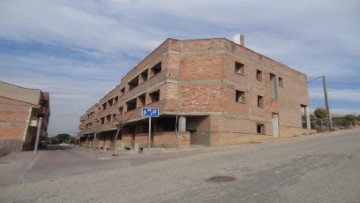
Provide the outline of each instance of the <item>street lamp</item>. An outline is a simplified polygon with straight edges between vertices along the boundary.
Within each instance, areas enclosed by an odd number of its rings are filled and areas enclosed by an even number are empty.
[[[328,97],[326,83],[326,79],[325,75],[321,76],[320,76],[313,79],[307,82],[308,83],[309,83],[317,79],[322,78],[323,82],[323,87],[324,93],[325,103],[326,109],[328,113],[329,124],[329,128],[330,130],[333,129],[332,119],[331,116],[329,104],[328,99]]]

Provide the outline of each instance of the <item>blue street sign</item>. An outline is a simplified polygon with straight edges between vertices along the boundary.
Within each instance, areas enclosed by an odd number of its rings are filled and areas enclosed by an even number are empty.
[[[159,117],[159,110],[160,109],[156,108],[143,107],[142,110],[142,116],[149,117]]]

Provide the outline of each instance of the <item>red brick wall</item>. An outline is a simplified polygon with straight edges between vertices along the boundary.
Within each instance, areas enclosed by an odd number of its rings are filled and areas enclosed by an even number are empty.
[[[225,39],[187,40],[183,41],[168,39],[135,67],[122,79],[120,84],[98,101],[100,105],[112,97],[119,95],[119,103],[104,111],[99,111],[98,116],[103,116],[110,112],[117,112],[118,106],[123,106],[126,112],[125,102],[138,97],[139,95],[146,94],[146,106],[159,108],[161,113],[167,112],[174,115],[180,113],[193,116],[210,114],[215,115],[225,115],[219,117],[213,116],[208,128],[201,127],[203,131],[217,132],[216,136],[221,137],[226,133],[229,139],[238,139],[233,133],[256,135],[256,124],[261,123],[265,125],[265,131],[267,135],[272,136],[272,129],[271,120],[273,113],[279,114],[279,121],[281,126],[292,126],[288,128],[280,128],[284,135],[296,134],[301,128],[300,105],[308,105],[307,86],[305,75],[271,59]],[[127,87],[127,83],[145,70],[148,71],[149,79],[132,90],[122,95],[120,89]],[[141,106],[122,115],[125,121],[134,121],[143,119],[140,111]],[[272,99],[270,92],[270,74],[276,75],[277,100]],[[157,75],[151,78],[150,68],[161,61],[163,70]],[[160,89],[160,102],[150,103],[149,93]],[[235,98],[236,90],[245,92],[245,103],[236,102]],[[244,75],[235,74],[235,61],[244,64]],[[259,108],[257,102],[258,95],[263,96],[264,102],[264,108]],[[256,70],[262,70],[262,82],[256,80]],[[113,125],[106,124],[98,129],[103,130],[113,128]],[[172,138],[167,138],[162,134],[164,142],[171,143]],[[284,87],[278,85],[279,76],[283,79]],[[144,142],[143,136],[139,133],[139,141]],[[127,139],[127,135],[123,135],[123,142]]]
[[[25,132],[28,124],[29,114],[32,107],[28,104],[14,100],[4,98],[0,96],[0,139],[3,144],[8,140],[10,144],[10,140],[17,140],[18,142],[14,149],[16,150],[20,150],[24,141],[26,145],[26,143],[24,139],[26,134]],[[2,146],[5,147],[7,146]]]

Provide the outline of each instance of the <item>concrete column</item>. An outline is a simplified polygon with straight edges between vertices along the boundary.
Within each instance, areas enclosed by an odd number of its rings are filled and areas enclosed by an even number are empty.
[[[186,117],[184,116],[180,116],[178,122],[178,131],[181,132],[185,132],[186,130]]]
[[[42,123],[42,117],[39,117],[38,120],[36,139],[34,149],[34,155],[38,154],[37,153],[39,142],[40,137],[41,133]]]
[[[311,129],[310,118],[310,114],[308,105],[306,108],[305,106],[305,111],[306,123],[307,129]]]

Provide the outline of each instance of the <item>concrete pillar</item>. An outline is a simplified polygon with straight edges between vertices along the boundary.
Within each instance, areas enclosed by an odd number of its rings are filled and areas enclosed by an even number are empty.
[[[180,116],[178,122],[178,131],[181,132],[185,132],[186,130],[186,117],[184,116]]]
[[[307,106],[305,107],[305,111],[306,123],[307,129],[311,129],[310,118],[310,114],[309,107]]]
[[[36,139],[34,147],[34,155],[38,154],[37,153],[39,142],[40,137],[41,133],[42,123],[42,117],[39,117],[38,120]]]

